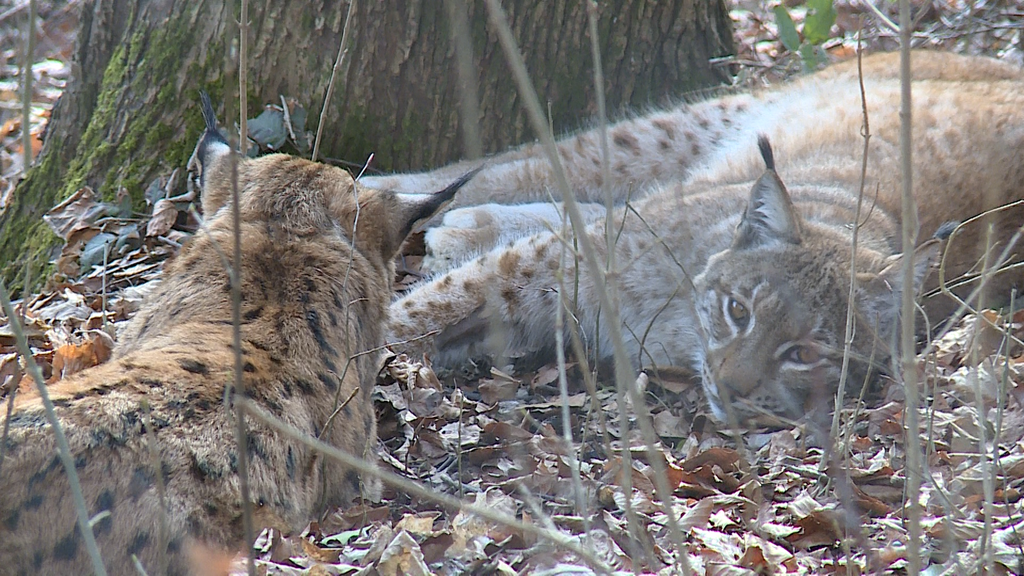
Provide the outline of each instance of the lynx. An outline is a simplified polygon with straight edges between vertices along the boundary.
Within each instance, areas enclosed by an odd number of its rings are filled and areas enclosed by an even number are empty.
[[[230,281],[224,257],[232,253],[232,153],[219,133],[209,100],[203,100],[207,128],[193,156],[202,188],[206,230],[197,234],[166,268],[163,281],[131,322],[111,361],[48,387],[74,459],[102,558],[110,574],[134,574],[133,557],[151,574],[189,572],[186,550],[192,542],[225,549],[244,547],[234,410],[223,401],[234,370]],[[368,455],[376,440],[376,424],[370,395],[377,370],[375,351],[383,345],[395,255],[410,230],[449,202],[462,180],[433,195],[411,196],[362,188],[343,170],[284,155],[237,161],[241,232],[241,349],[246,397],[302,431],[356,455]],[[0,483],[0,572],[15,574],[85,574],[91,572],[65,472],[57,455],[54,437],[37,396],[25,394],[16,398]],[[372,490],[373,483],[252,421],[248,421],[248,476],[256,526],[295,530],[330,509]]]
[[[612,249],[617,268],[606,280],[617,287],[627,348],[635,368],[678,367],[699,378],[715,419],[741,425],[793,419],[832,399],[840,376],[849,289],[852,234],[861,182],[863,114],[856,62],[846,62],[775,89],[728,96],[625,120],[609,127],[610,180],[603,183],[598,130],[584,132],[556,143],[573,195],[584,203],[601,203],[604,184],[621,206],[613,215],[614,245],[606,245],[604,218],[598,217],[585,231],[604,262]],[[1020,203],[970,221],[981,213],[1024,198],[1024,78],[1018,68],[994,60],[919,51],[913,54],[913,182],[922,238],[952,229],[943,223],[967,222],[942,246],[937,239],[901,247],[898,54],[880,54],[863,59],[863,79],[871,134],[856,259],[855,322],[851,369],[856,383],[869,373],[887,368],[900,318],[903,258],[914,257],[914,288],[923,292],[923,310],[932,327],[955,310],[957,302],[936,290],[937,275],[929,270],[942,259],[945,279],[961,297],[970,293],[984,264],[992,266],[1024,219]],[[426,353],[438,367],[457,367],[479,358],[532,356],[553,350],[557,306],[563,305],[597,355],[609,357],[613,348],[589,270],[543,204],[559,197],[551,167],[538,144],[490,158],[441,223],[426,235],[431,267],[451,266],[392,304],[389,339],[406,352]],[[430,187],[466,169],[466,162],[429,173],[365,178],[367,186],[408,191]],[[1021,267],[1008,266],[989,280],[982,302],[999,303],[1024,283]],[[774,147],[774,161],[767,146],[758,154],[758,134],[766,135]],[[520,206],[500,206],[488,203],[534,202]],[[1019,257],[1019,243],[1008,254]]]

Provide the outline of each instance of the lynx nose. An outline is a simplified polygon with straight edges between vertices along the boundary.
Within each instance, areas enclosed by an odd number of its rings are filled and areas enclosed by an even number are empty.
[[[737,354],[730,354],[721,361],[713,372],[714,380],[732,398],[744,398],[762,385],[762,375],[750,369],[751,362]]]
[[[716,379],[719,386],[726,389],[727,393],[734,399],[743,398],[747,397],[752,391],[758,389],[761,385],[761,378],[752,381],[748,380],[738,380],[727,377]]]

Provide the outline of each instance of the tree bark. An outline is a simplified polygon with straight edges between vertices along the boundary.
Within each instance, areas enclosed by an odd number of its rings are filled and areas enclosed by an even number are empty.
[[[35,166],[16,191],[14,202],[0,217],[0,268],[7,284],[20,287],[22,266],[27,264],[36,280],[44,278],[60,242],[39,218],[45,211],[86,184],[109,200],[126,191],[138,211],[144,210],[143,193],[150,181],[184,166],[202,127],[197,92],[205,90],[228,111],[237,110],[237,81],[230,60],[237,52],[237,4],[214,0],[95,0],[84,5],[71,81],[52,115],[44,146]],[[320,159],[348,161],[360,166],[373,153],[372,168],[383,171],[426,169],[478,151],[464,139],[460,109],[474,110],[483,153],[498,151],[532,138],[508,67],[482,2],[463,0],[363,0],[355,6],[346,59],[328,107]],[[599,32],[609,111],[620,115],[626,109],[655,105],[728,80],[728,69],[711,65],[710,59],[732,53],[731,24],[722,0],[678,0],[671,2],[620,0],[599,3]],[[348,9],[348,1],[321,0],[305,3],[270,0],[250,5],[249,118],[259,115],[263,104],[278,104],[282,96],[295,99],[308,113],[307,130],[315,131]],[[557,132],[575,129],[596,113],[585,1],[505,0],[504,5],[541,99],[550,103],[551,120]],[[455,47],[460,39],[473,50],[467,71],[479,97],[477,105],[462,106]],[[453,35],[451,23],[464,10],[467,35]],[[237,125],[237,113],[219,115],[226,126]]]

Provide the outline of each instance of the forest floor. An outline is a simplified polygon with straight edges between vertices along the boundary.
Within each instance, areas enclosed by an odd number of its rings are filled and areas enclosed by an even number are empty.
[[[636,427],[636,407],[628,407],[624,426],[614,388],[588,393],[577,363],[569,359],[565,397],[560,390],[558,367],[551,365],[521,374],[505,366],[453,388],[421,361],[395,356],[380,374],[376,396],[382,467],[442,493],[516,516],[524,524],[554,530],[584,546],[608,568],[629,573],[684,573],[678,550],[686,548],[689,567],[697,574],[801,573],[812,574],[904,573],[906,566],[904,403],[901,385],[881,377],[861,403],[849,400],[843,410],[842,457],[829,462],[804,428],[745,432],[743,439],[712,424],[695,381],[638,377],[658,439],[645,439]],[[913,543],[926,557],[929,573],[1024,573],[1024,354],[1024,313],[983,312],[968,315],[917,358],[928,406],[920,411],[927,434],[922,500],[925,541]],[[385,488],[383,500],[341,510],[291,536],[266,531],[257,541],[259,571],[267,574],[593,573],[576,554],[525,531]],[[187,237],[187,220],[175,205],[158,201],[167,183],[154,182],[152,215],[123,219],[101,215],[118,213],[84,189],[47,214],[48,222],[68,242],[46,290],[16,302],[26,322],[34,355],[50,382],[109,359],[117,326],[129,319],[164,262]],[[917,45],[996,57],[1024,65],[1024,1],[915,0]],[[24,165],[20,62],[27,10],[22,2],[0,1],[0,212],[4,208]],[[773,4],[749,0],[729,0],[736,36],[737,85],[768,85],[800,73],[809,61],[784,47]],[[79,3],[41,1],[29,129],[33,154],[37,152],[49,113],[69,77]],[[897,48],[895,2],[835,0],[836,24],[820,48],[832,61],[853,57],[859,41],[870,52]],[[0,398],[16,385],[26,389],[8,322],[0,316]],[[655,493],[654,467],[665,467],[683,543],[670,530],[661,500]],[[111,257],[100,249],[112,236],[133,246]],[[797,31],[804,28],[806,9],[788,9]],[[412,247],[402,265],[415,272],[420,257]],[[571,447],[562,440],[565,413],[575,438]],[[397,282],[400,290],[416,275],[411,273]],[[629,490],[624,489],[625,470],[632,470]]]

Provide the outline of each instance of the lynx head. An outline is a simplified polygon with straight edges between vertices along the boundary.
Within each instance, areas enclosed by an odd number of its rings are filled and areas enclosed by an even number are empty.
[[[826,414],[840,379],[850,279],[850,231],[802,220],[775,169],[770,146],[763,136],[758,143],[768,169],[752,187],[747,205],[729,248],[712,256],[703,272],[694,279],[695,306],[704,338],[702,384],[715,417],[728,425],[772,424],[791,421],[810,413]],[[866,372],[885,365],[893,349],[899,318],[903,255],[888,256],[869,250],[857,251],[857,287],[854,294],[855,337],[851,355],[851,387],[859,386]],[[928,241],[915,251],[915,291],[919,287],[937,253],[937,241]]]
[[[217,127],[217,121],[208,96],[202,93],[202,110],[206,127],[189,162],[192,179],[202,191],[202,207],[207,219],[229,215],[233,186],[236,181],[240,195],[240,211],[242,222],[267,222],[297,236],[339,232],[354,241],[356,249],[368,256],[375,256],[385,263],[394,258],[408,234],[451,202],[455,194],[476,172],[470,172],[442,190],[432,194],[405,194],[368,188],[357,184],[347,170],[281,154],[273,154],[253,159],[243,159],[234,154]],[[230,217],[217,219],[229,223]]]

